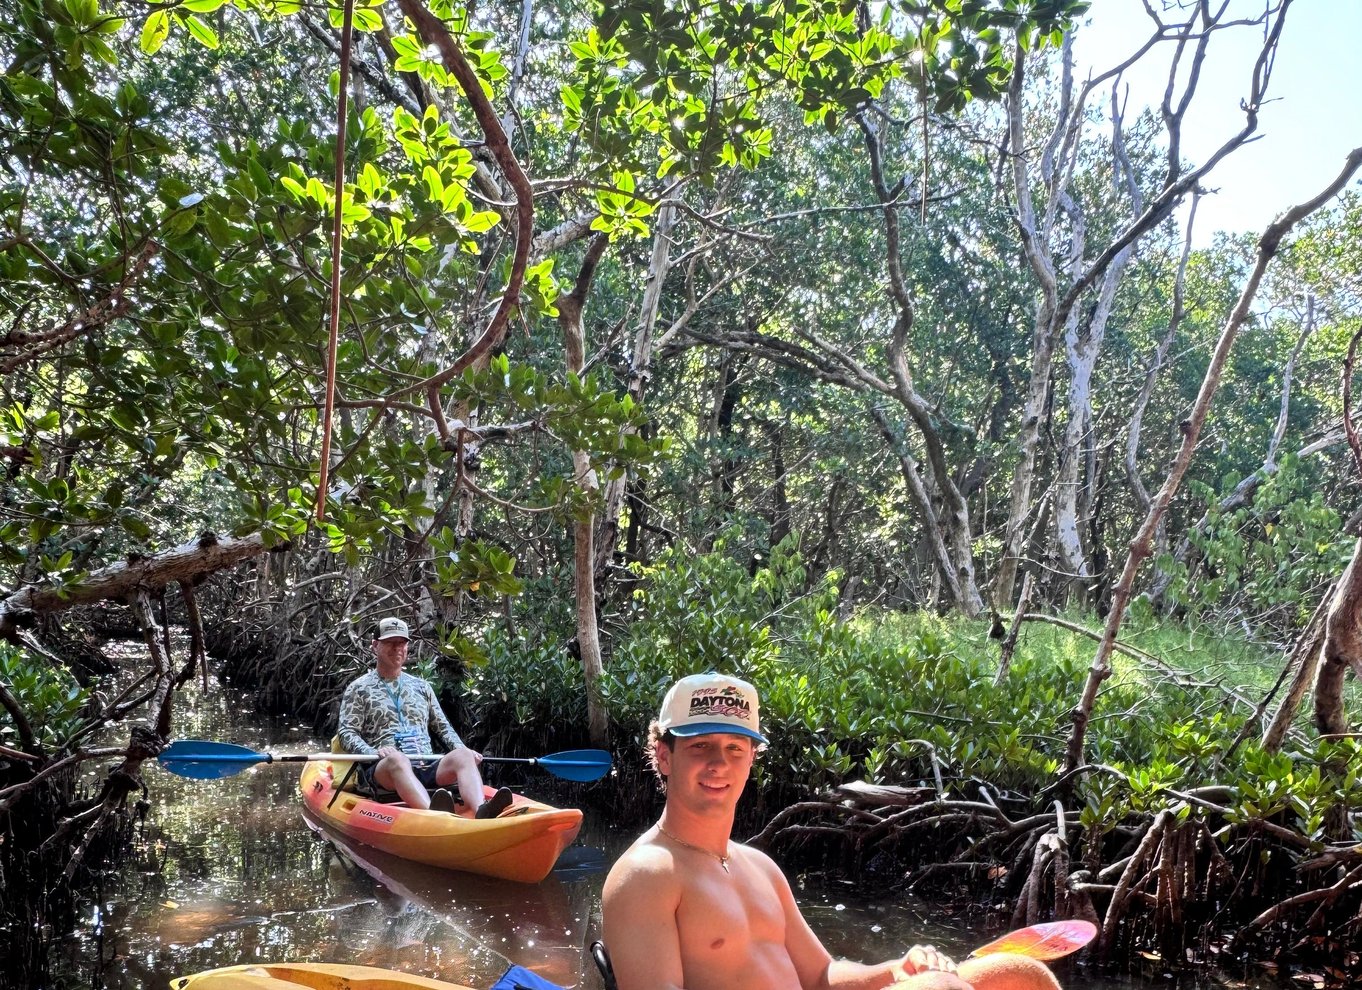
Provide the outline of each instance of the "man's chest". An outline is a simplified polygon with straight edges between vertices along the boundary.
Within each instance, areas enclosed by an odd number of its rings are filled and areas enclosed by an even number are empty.
[[[733,956],[746,956],[756,946],[775,944],[784,946],[786,923],[778,895],[763,876],[746,876],[747,871],[735,870],[732,875],[706,870],[706,876],[693,878],[677,910],[678,929],[688,970],[692,963],[701,965],[731,962]]]
[[[397,686],[379,681],[365,685],[360,696],[360,707],[366,716],[381,723],[424,722],[429,714],[429,706],[423,693],[408,684]]]

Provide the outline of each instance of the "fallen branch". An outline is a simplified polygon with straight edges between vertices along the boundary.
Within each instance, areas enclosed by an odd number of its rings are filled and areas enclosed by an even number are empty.
[[[36,615],[63,611],[77,605],[108,599],[125,599],[139,588],[158,588],[175,581],[189,581],[259,555],[268,549],[261,533],[239,538],[222,538],[208,531],[194,541],[156,555],[113,565],[94,572],[78,584],[58,588],[42,585],[27,585],[0,600],[0,637],[18,643],[18,630],[34,623]],[[286,549],[285,544],[272,549]]]
[[[1288,898],[1263,912],[1247,924],[1243,930],[1247,931],[1265,926],[1272,923],[1293,907],[1321,900],[1331,903],[1347,890],[1355,886],[1362,886],[1362,864],[1351,870],[1332,886],[1304,892]]]
[[[31,778],[0,790],[0,814],[6,813],[22,795],[35,787],[44,780],[76,764],[87,760],[126,755],[126,750],[118,747],[110,747],[91,750],[79,750],[48,765],[42,769]]]

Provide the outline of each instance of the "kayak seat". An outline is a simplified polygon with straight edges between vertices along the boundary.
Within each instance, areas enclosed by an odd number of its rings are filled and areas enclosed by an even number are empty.
[[[618,986],[613,972],[613,968],[603,941],[597,939],[591,943],[589,949],[591,956],[601,975],[606,990],[618,990]]]
[[[355,764],[347,761],[332,761],[332,778],[339,790],[345,792],[358,793],[356,772],[354,772]],[[345,752],[337,733],[331,737],[330,750],[333,753]]]

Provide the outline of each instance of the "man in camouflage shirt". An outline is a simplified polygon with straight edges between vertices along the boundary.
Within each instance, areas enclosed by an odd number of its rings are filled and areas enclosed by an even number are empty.
[[[457,781],[463,804],[479,818],[495,817],[512,802],[511,791],[503,787],[486,803],[480,770],[481,754],[465,746],[442,711],[429,683],[401,670],[408,657],[409,634],[406,622],[391,616],[380,621],[373,645],[376,661],[375,668],[351,682],[345,690],[340,707],[339,736],[345,752],[380,755],[378,762],[358,766],[359,788],[372,793],[380,788],[393,791],[410,807],[454,811],[453,797],[445,788]],[[448,751],[439,760],[413,761],[412,756],[432,753],[432,733]]]

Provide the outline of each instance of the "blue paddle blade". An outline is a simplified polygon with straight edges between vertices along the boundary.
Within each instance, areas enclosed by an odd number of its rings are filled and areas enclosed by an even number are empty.
[[[589,749],[562,752],[538,758],[536,764],[558,777],[572,781],[584,782],[596,780],[604,776],[611,769],[612,759],[610,753],[604,750]]]
[[[271,761],[270,755],[260,753],[242,746],[202,740],[180,740],[173,743],[159,755],[158,760],[166,770],[186,778],[204,780],[217,779],[234,775],[252,764]]]

